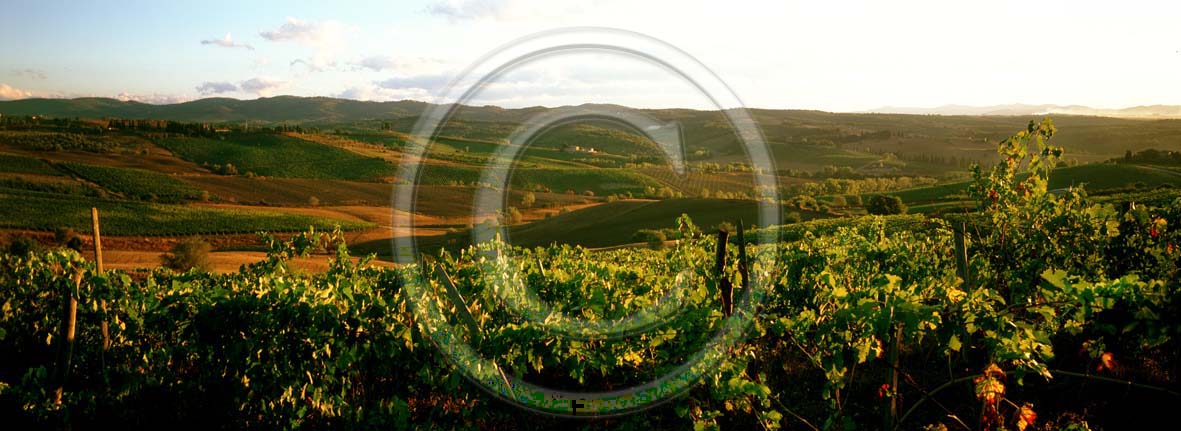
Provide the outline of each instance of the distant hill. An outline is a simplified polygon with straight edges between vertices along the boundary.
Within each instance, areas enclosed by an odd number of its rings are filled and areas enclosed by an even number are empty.
[[[41,115],[59,117],[153,119],[201,122],[234,122],[245,121],[315,123],[339,123],[368,120],[416,117],[428,107],[430,103],[410,100],[379,102],[322,97],[277,96],[250,100],[227,98],[208,98],[175,104],[159,105],[105,98],[46,99],[40,98],[0,101],[0,115]],[[1043,105],[1011,104],[986,106],[946,105],[933,108],[899,107],[887,106],[863,112],[842,114],[819,111],[758,109],[752,110],[778,118],[803,120],[808,118],[866,114],[941,115],[946,116],[1028,116],[1048,114],[1124,118],[1181,118],[1181,105],[1162,105],[1140,106],[1118,109],[1101,109],[1078,105]],[[494,106],[463,106],[460,113],[462,119],[472,121],[519,121],[550,109],[545,107],[505,108]],[[685,109],[641,110],[660,118],[674,119],[712,114],[716,116],[716,112]],[[597,106],[621,110],[631,109],[623,106],[602,104]]]
[[[781,169],[818,169],[823,165],[858,167],[889,153],[911,162],[904,174],[931,175],[951,169],[963,170],[963,159],[986,162],[996,155],[996,143],[1040,116],[1052,115],[1061,132],[1054,140],[1081,162],[1105,160],[1131,150],[1181,148],[1181,106],[1146,106],[1106,112],[1082,106],[1020,105],[978,107],[950,106],[930,109],[882,108],[876,113],[835,113],[812,110],[749,109]],[[0,100],[0,114],[98,118],[155,119],[194,122],[247,122],[317,125],[346,132],[369,133],[388,123],[395,131],[410,132],[430,103],[409,100],[372,102],[323,97],[280,96],[250,100],[210,98],[169,105],[156,105],[104,98]],[[746,156],[733,129],[720,111],[681,109],[634,110],[660,122],[677,122],[690,160],[723,162],[744,160]],[[461,106],[439,133],[446,136],[485,141],[501,141],[528,120],[555,108],[542,107],[506,108],[491,106]],[[580,125],[579,133],[548,133],[550,139],[569,144],[602,148],[604,135],[622,143],[639,142],[620,133],[636,135],[636,131],[610,124]],[[615,105],[593,105],[611,111],[632,109]]]
[[[956,105],[945,105],[933,108],[896,107],[888,106],[866,111],[865,113],[926,115],[1006,116],[1023,115],[1043,115],[1052,114],[1086,116],[1097,116],[1121,118],[1181,118],[1181,106],[1175,105],[1158,105],[1140,106],[1118,109],[1107,109],[1095,108],[1079,105],[1042,105],[1010,104],[1008,105],[976,106]]]
[[[417,101],[371,102],[322,97],[311,97],[280,96],[251,100],[241,100],[229,98],[209,98],[168,105],[157,105],[103,98],[53,99],[28,99],[0,102],[0,114],[13,115],[41,115],[57,117],[69,117],[149,119],[200,122],[238,122],[243,121],[321,123],[344,122],[380,118],[403,117],[419,115],[426,107],[426,103]]]

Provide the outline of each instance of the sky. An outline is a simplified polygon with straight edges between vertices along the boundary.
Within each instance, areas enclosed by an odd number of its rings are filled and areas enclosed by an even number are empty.
[[[575,26],[610,27],[642,33],[668,43],[696,58],[725,82],[747,107],[817,109],[842,112],[868,110],[885,106],[934,107],[942,105],[1057,104],[1112,108],[1181,102],[1181,3],[1157,1],[695,1],[634,1],[446,0],[306,2],[286,1],[121,2],[0,0],[0,99],[101,96],[152,103],[174,103],[206,97],[256,98],[280,95],[321,96],[380,101],[409,99],[446,102],[446,88],[464,69],[492,50],[537,32]],[[616,103],[643,108],[710,108],[709,100],[672,72],[637,58],[600,51],[543,58],[516,68],[483,88],[470,103],[510,107]]]

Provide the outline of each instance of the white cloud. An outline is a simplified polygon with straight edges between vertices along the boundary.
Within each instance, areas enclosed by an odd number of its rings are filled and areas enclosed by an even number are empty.
[[[270,41],[276,42],[291,41],[312,45],[317,45],[341,36],[345,28],[340,22],[333,20],[319,22],[311,21],[305,21],[289,16],[286,23],[274,30],[260,32],[260,36]]]
[[[453,22],[461,20],[472,19],[477,19],[496,16],[500,14],[506,5],[505,0],[451,0],[447,1],[439,1],[432,4],[426,8],[426,12],[433,15],[442,16],[447,18]]]
[[[313,54],[307,59],[297,59],[292,61],[290,65],[304,64],[312,71],[320,71],[326,68],[336,66],[336,58],[338,54],[346,45],[346,37],[356,29],[334,20],[318,21],[305,21],[288,16],[287,22],[276,29],[259,32],[260,36],[269,41],[276,42],[290,42],[314,48]]]
[[[236,43],[233,39],[231,34],[227,33],[225,37],[221,39],[208,39],[200,41],[202,45],[214,45],[229,48],[244,48],[250,50],[254,50],[253,46],[243,43]]]
[[[200,94],[205,95],[234,92],[238,90],[238,86],[229,82],[205,82],[195,88]]]
[[[115,98],[122,101],[132,101],[150,104],[173,104],[180,103],[192,100],[190,96],[154,93],[148,94],[134,94],[126,92],[122,92],[115,96]]]
[[[24,69],[16,69],[12,70],[12,74],[18,76],[23,76],[28,77],[34,79],[43,80],[47,78],[46,74],[43,70],[30,68],[26,68]]]
[[[618,19],[621,14],[644,13],[648,11],[637,11],[637,4],[647,4],[651,2],[614,2],[624,5],[625,11],[614,10],[604,13],[603,9],[615,0],[594,0],[590,2],[558,2],[546,0],[436,0],[424,9],[424,13],[446,18],[452,23],[489,19],[499,21],[518,21],[539,20],[547,24],[545,27],[551,28],[559,21],[566,21],[573,17],[579,17],[598,12],[605,18],[611,20]],[[678,3],[669,3],[661,6],[665,11],[683,7]],[[604,19],[597,17],[589,21],[602,23]],[[683,6],[689,8],[694,6]]]
[[[453,78],[450,74],[426,74],[420,75],[391,78],[375,82],[376,85],[382,88],[395,90],[400,89],[420,89],[435,93],[445,88]]]
[[[406,66],[406,63],[398,60],[390,56],[369,56],[355,62],[349,63],[359,69],[362,68],[369,69],[376,71],[392,70],[401,68]]]
[[[12,87],[6,84],[0,83],[0,100],[11,100],[28,98],[33,97],[33,93],[27,91]]]
[[[369,70],[377,72],[388,71],[396,71],[402,74],[417,74],[438,73],[449,67],[447,61],[433,57],[397,57],[382,55],[372,55],[348,63],[354,71]]]
[[[260,96],[270,96],[274,91],[287,85],[287,81],[278,80],[273,78],[265,77],[258,77],[243,81],[239,84],[239,88],[244,92],[253,93]]]

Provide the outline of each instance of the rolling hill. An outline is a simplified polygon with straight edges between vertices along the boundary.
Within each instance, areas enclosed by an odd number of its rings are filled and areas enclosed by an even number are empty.
[[[562,214],[527,224],[514,226],[509,229],[508,240],[514,245],[530,247],[548,245],[552,243],[576,245],[587,247],[603,247],[631,243],[636,230],[675,228],[677,217],[687,213],[697,226],[707,231],[723,222],[734,223],[743,219],[749,227],[758,223],[758,202],[749,200],[689,198],[656,201],[642,200],[620,200]],[[419,246],[427,249],[445,244],[449,247],[471,240],[470,230],[441,237],[423,238]],[[832,217],[832,215],[794,210],[801,213],[803,220]],[[779,219],[768,224],[780,224]]]

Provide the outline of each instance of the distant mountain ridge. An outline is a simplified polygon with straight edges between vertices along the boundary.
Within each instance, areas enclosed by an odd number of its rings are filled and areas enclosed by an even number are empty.
[[[420,115],[431,103],[411,100],[379,102],[323,97],[278,96],[249,100],[226,98],[208,98],[175,104],[159,105],[105,98],[45,99],[40,98],[0,101],[0,115],[41,115],[59,117],[153,119],[193,122],[231,122],[254,121],[269,123],[336,123],[380,119],[408,118]],[[1140,106],[1121,109],[1099,109],[1076,105],[1037,105],[1013,104],[989,106],[946,105],[934,108],[885,107],[860,113],[928,115],[999,116],[1022,116],[1052,114],[1125,118],[1181,118],[1181,105]],[[519,121],[549,109],[545,107],[505,108],[494,106],[463,106],[461,117],[468,120]],[[757,109],[756,111],[805,113],[814,111],[788,109],[780,110]],[[644,111],[670,114],[689,109],[657,109]],[[626,109],[616,105],[598,105]]]
[[[228,98],[208,98],[174,104],[158,105],[104,98],[50,99],[26,99],[0,102],[0,114],[11,115],[41,115],[61,117],[152,119],[199,122],[261,121],[266,122],[339,122],[375,118],[401,117],[419,115],[428,103],[415,101],[371,102],[321,97],[278,96],[251,100],[243,100]]]
[[[979,116],[1011,116],[1056,114],[1063,115],[1096,116],[1120,118],[1181,118],[1181,105],[1153,105],[1139,106],[1117,109],[1094,108],[1080,105],[1049,105],[1008,104],[1008,105],[975,106],[959,105],[945,105],[933,108],[897,107],[888,106],[862,112],[865,113],[903,114],[920,115],[956,115]]]

